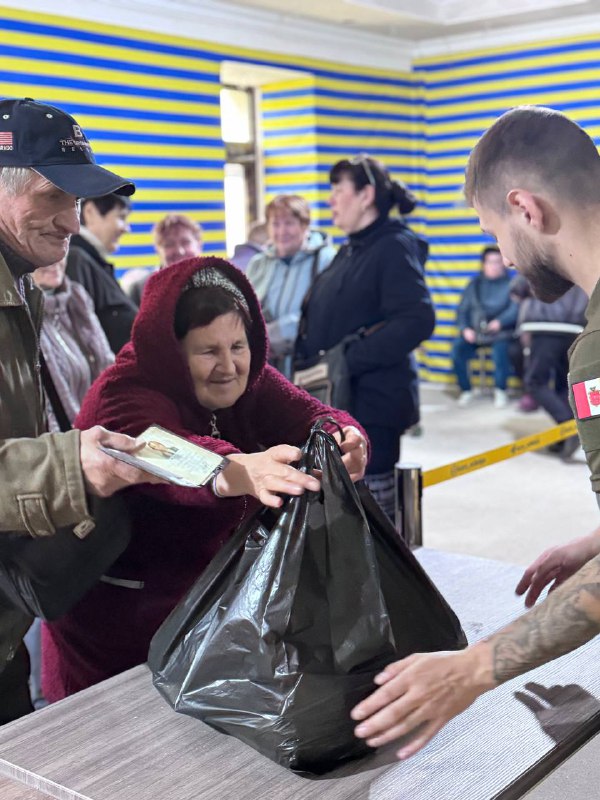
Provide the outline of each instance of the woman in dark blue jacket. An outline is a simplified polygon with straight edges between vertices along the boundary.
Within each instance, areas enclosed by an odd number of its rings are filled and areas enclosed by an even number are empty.
[[[348,344],[345,353],[351,376],[352,402],[350,411],[366,429],[371,443],[371,458],[365,479],[383,508],[392,517],[394,506],[393,469],[400,452],[400,435],[419,420],[417,373],[412,351],[432,334],[435,322],[434,309],[424,280],[424,265],[427,255],[427,244],[409,229],[401,218],[389,218],[390,211],[396,206],[402,216],[413,210],[417,201],[406,187],[392,180],[386,168],[373,158],[362,155],[352,160],[341,160],[330,172],[333,223],[350,236],[328,268],[317,277],[305,302],[300,336],[296,346],[296,359],[299,364],[309,363],[320,352],[332,348],[347,336],[360,332],[364,335]]]

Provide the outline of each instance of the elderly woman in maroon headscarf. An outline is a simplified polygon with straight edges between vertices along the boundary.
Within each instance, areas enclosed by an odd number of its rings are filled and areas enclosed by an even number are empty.
[[[144,485],[125,493],[131,517],[132,541],[125,552],[88,595],[65,617],[44,627],[44,694],[51,702],[145,661],[152,636],[241,521],[263,504],[278,508],[283,496],[318,490],[318,479],[293,468],[314,421],[330,414],[344,430],[343,460],[353,480],[363,477],[367,459],[367,442],[356,421],[347,413],[329,408],[297,388],[266,363],[267,340],[265,326],[255,294],[243,273],[219,258],[194,258],[161,271],[150,278],[129,344],[120,352],[116,363],[91,387],[76,424],[83,428],[98,424],[136,436],[154,423],[228,458],[229,463],[209,486],[194,489],[171,485]]]

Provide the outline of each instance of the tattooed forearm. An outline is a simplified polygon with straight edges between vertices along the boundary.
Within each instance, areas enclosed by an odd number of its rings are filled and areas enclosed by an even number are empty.
[[[586,564],[583,568],[548,597],[544,602],[488,639],[492,649],[495,681],[501,683],[554,659],[581,646],[600,632],[600,555]]]

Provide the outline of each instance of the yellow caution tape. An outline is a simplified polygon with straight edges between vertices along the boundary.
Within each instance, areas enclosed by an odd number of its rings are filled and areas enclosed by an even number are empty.
[[[517,440],[509,444],[436,468],[423,472],[423,487],[431,486],[444,481],[449,480],[513,457],[536,450],[567,438],[577,433],[577,429],[575,419],[549,429]]]

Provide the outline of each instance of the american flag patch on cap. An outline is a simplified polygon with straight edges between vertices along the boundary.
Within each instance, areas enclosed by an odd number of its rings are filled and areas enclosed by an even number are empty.
[[[6,132],[4,131],[0,131],[0,147],[7,148],[11,148],[12,150],[13,144],[13,131]]]
[[[596,378],[576,383],[572,385],[573,394],[576,410],[577,419],[586,419],[600,414],[600,378]]]

